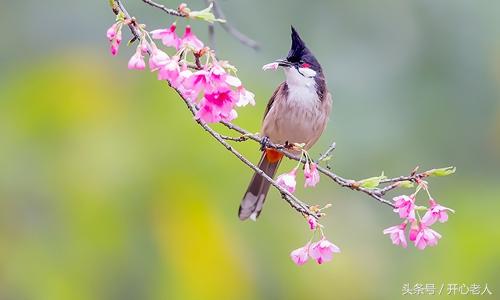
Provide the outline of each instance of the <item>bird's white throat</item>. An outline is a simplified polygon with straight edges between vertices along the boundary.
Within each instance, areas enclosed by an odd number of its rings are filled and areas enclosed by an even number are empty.
[[[313,73],[309,72],[304,76],[304,72],[299,72],[297,69],[292,67],[293,68],[285,68],[284,70],[286,78],[286,82],[288,87],[288,100],[291,101],[299,103],[297,104],[310,105],[314,105],[319,99],[316,90],[316,82],[314,76],[306,76]],[[307,69],[313,72],[315,76],[314,70]]]

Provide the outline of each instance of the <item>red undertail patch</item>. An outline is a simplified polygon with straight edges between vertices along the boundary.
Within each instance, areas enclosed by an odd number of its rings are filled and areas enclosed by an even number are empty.
[[[280,152],[276,150],[272,149],[266,149],[265,151],[266,155],[266,159],[271,163],[275,163],[279,161],[283,156],[284,155]]]

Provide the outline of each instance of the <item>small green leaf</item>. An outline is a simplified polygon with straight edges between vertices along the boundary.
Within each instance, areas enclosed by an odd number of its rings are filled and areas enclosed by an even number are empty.
[[[212,14],[211,10],[213,6],[213,3],[209,3],[211,4],[206,8],[200,11],[191,11],[189,12],[189,16],[190,18],[203,20],[210,23],[219,22],[223,23],[227,21],[221,19],[217,19],[213,13]]]
[[[369,189],[373,189],[378,187],[380,183],[380,181],[387,178],[384,174],[383,171],[381,175],[377,177],[373,177],[365,179],[358,181],[359,186]]]
[[[126,17],[125,15],[121,10],[116,17],[116,21],[118,22],[121,21],[121,22],[125,21]]]
[[[451,166],[450,167],[435,169],[430,170],[425,173],[430,176],[439,176],[439,177],[443,176],[447,176],[452,174],[455,173],[456,169],[455,167]]]
[[[333,158],[331,157],[333,156],[329,155],[327,156],[322,159],[320,160],[322,161],[326,161],[324,162],[329,161]]]
[[[399,184],[399,187],[406,188],[412,188],[414,187],[414,183],[410,181],[406,180],[405,181],[401,181]]]

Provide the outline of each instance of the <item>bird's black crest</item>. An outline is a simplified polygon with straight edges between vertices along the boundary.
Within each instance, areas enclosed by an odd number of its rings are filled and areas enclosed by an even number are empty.
[[[288,62],[294,63],[298,63],[302,61],[310,64],[315,71],[321,71],[321,66],[312,53],[307,47],[302,39],[299,35],[295,28],[291,25],[291,37],[292,43],[291,48],[286,58]]]
[[[292,43],[291,48],[287,56],[287,60],[291,62],[298,62],[305,53],[306,51],[308,52],[307,48],[304,42],[301,38],[298,33],[292,25],[291,27],[291,37]]]

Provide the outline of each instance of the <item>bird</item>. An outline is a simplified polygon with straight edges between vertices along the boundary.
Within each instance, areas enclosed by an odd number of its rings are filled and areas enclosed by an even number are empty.
[[[284,70],[285,80],[276,88],[269,101],[265,111],[260,133],[263,141],[263,152],[258,167],[270,177],[274,177],[283,157],[282,153],[265,146],[270,142],[281,145],[294,143],[303,144],[303,149],[308,150],[316,143],[324,131],[328,122],[332,106],[332,96],[328,90],[324,74],[321,65],[302,39],[296,29],[291,25],[291,47],[286,57],[277,60],[273,63],[276,68],[280,67]],[[250,219],[256,221],[260,214],[270,186],[269,182],[255,171],[240,204],[238,214],[240,220]]]

